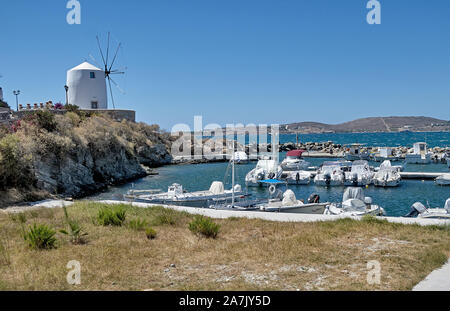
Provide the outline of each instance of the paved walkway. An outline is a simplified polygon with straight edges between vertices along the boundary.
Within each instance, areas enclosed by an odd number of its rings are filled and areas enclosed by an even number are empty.
[[[418,284],[413,288],[413,291],[450,291],[450,259],[449,262],[441,268],[434,271],[424,280]]]
[[[309,222],[332,221],[345,218],[349,218],[357,220],[361,219],[363,217],[351,216],[353,217],[345,216],[310,214],[280,213],[252,211],[241,211],[219,210],[202,208],[198,208],[178,206],[166,206],[164,207],[183,212],[205,216],[218,219],[224,219],[234,217],[238,217],[254,219],[261,219],[270,221],[289,222]],[[450,225],[450,220],[440,219],[403,218],[401,217],[377,217],[380,219],[385,219],[390,222],[394,223],[411,224],[416,224],[425,226],[430,225]],[[135,203],[137,202],[131,204],[138,207],[147,208],[153,206],[162,206],[159,204]],[[106,200],[99,202],[110,204],[120,204],[124,202],[116,201]]]

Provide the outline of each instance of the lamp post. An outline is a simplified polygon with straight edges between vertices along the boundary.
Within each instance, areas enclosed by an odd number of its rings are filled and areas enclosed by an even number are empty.
[[[16,108],[18,112],[19,110],[18,99],[18,95],[20,95],[20,90],[14,90],[13,93],[16,97]]]
[[[64,87],[66,94],[66,106],[68,103],[68,92],[69,88],[66,84]]]

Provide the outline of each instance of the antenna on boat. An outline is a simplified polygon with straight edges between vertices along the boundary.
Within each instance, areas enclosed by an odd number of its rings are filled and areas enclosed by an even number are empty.
[[[105,59],[104,54],[100,44],[99,35],[96,36],[98,48],[99,48],[103,63],[104,67],[105,78],[108,80],[108,84],[110,93],[111,101],[115,110],[115,103],[111,83],[118,89],[120,93],[124,94],[125,93],[121,87],[111,78],[111,75],[121,75],[125,74],[126,67],[123,69],[113,69],[113,67],[117,58],[118,53],[122,45],[120,42],[119,42],[112,60],[109,64],[110,40],[110,32],[108,32],[107,46],[106,51],[106,57]]]

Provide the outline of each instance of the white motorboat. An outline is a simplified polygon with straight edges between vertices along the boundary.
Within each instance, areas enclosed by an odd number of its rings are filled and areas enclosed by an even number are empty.
[[[399,185],[401,180],[401,176],[396,167],[392,167],[390,160],[385,160],[380,167],[379,171],[373,176],[373,184],[378,187],[395,187]]]
[[[266,203],[258,205],[261,211],[269,212],[290,213],[313,214],[323,214],[326,206],[330,203],[305,203],[302,201],[297,199],[293,191],[292,190],[288,190],[284,192],[282,200],[278,199],[274,199],[270,200]]]
[[[310,163],[301,158],[302,155],[304,151],[302,150],[293,150],[288,152],[287,153],[286,158],[282,161],[281,166],[284,172],[285,171],[299,171],[307,169],[310,165]]]
[[[447,173],[442,175],[438,177],[437,177],[435,181],[437,185],[444,186],[450,186],[450,173]]]
[[[421,202],[417,202],[412,205],[410,213],[404,217],[413,217],[431,219],[449,219],[450,221],[450,197],[446,202],[444,206],[444,208],[429,208],[427,209]]]
[[[280,179],[285,181],[289,184],[298,185],[307,185],[310,183],[311,179],[311,172],[309,171],[305,171],[299,170],[301,171],[283,171],[280,177]]]
[[[423,142],[419,142],[414,144],[414,149],[412,153],[410,153],[406,154],[405,159],[406,163],[411,164],[427,164],[431,163],[431,155],[432,155],[429,151],[428,153],[427,144]]]
[[[172,205],[177,205],[195,207],[208,207],[213,201],[222,200],[222,201],[231,200],[234,198],[243,198],[248,195],[242,191],[241,185],[236,185],[230,190],[225,190],[222,182],[216,181],[211,184],[210,190],[191,192],[185,192],[182,186],[175,183],[168,187],[168,191],[164,193],[155,193],[151,190],[146,191],[144,190],[138,191],[130,190],[125,197],[133,200],[137,202]],[[149,194],[141,194],[145,192]]]
[[[347,186],[362,186],[371,185],[374,174],[369,165],[367,161],[363,160],[354,161],[350,172],[345,172],[345,180],[344,184]]]
[[[247,174],[245,178],[246,184],[248,186],[262,186],[261,181],[269,179],[277,179],[281,176],[282,172],[282,168],[278,165],[278,161],[270,159],[263,159],[258,161],[256,167]]]
[[[383,162],[387,160],[391,161],[391,162],[400,160],[398,156],[394,154],[394,149],[389,147],[380,147],[379,150],[378,154],[373,155],[373,157],[374,161],[379,162]]]
[[[385,215],[385,212],[383,208],[377,205],[372,204],[372,199],[369,197],[365,197],[362,188],[357,188],[351,187],[346,189],[345,194],[344,192],[342,203],[333,203],[327,206],[324,213],[326,215],[358,216],[370,215],[379,216]]]
[[[234,158],[235,164],[248,164],[249,162],[249,158],[247,154],[243,151],[236,151],[234,155]]]
[[[322,166],[319,169],[314,179],[314,183],[319,186],[340,186],[344,185],[345,176],[343,171],[341,162],[324,162]]]
[[[354,143],[356,144],[347,145],[347,147],[345,153],[345,159],[349,161],[364,160],[369,160],[370,155],[368,151],[362,149],[363,144],[358,144]]]

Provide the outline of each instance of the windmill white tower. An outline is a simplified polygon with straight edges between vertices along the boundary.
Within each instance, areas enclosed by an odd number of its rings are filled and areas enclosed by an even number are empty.
[[[68,104],[75,105],[82,109],[108,109],[106,83],[104,71],[94,66],[87,62],[85,62],[67,72],[68,99]]]
[[[110,33],[108,33],[108,39],[106,53],[106,59],[100,45],[99,37],[97,36],[98,47],[103,61],[104,69],[101,69],[87,62],[85,62],[74,68],[68,71],[67,75],[68,97],[68,103],[79,107],[82,109],[108,109],[108,105],[107,84],[109,85],[110,97],[114,110],[115,109],[115,105],[111,83],[113,83],[121,93],[125,93],[111,77],[111,75],[124,74],[124,72],[119,70],[112,70],[113,66],[117,58],[118,53],[121,47],[121,43],[119,43],[111,63],[109,63],[110,49]],[[96,60],[91,56],[94,61]]]

